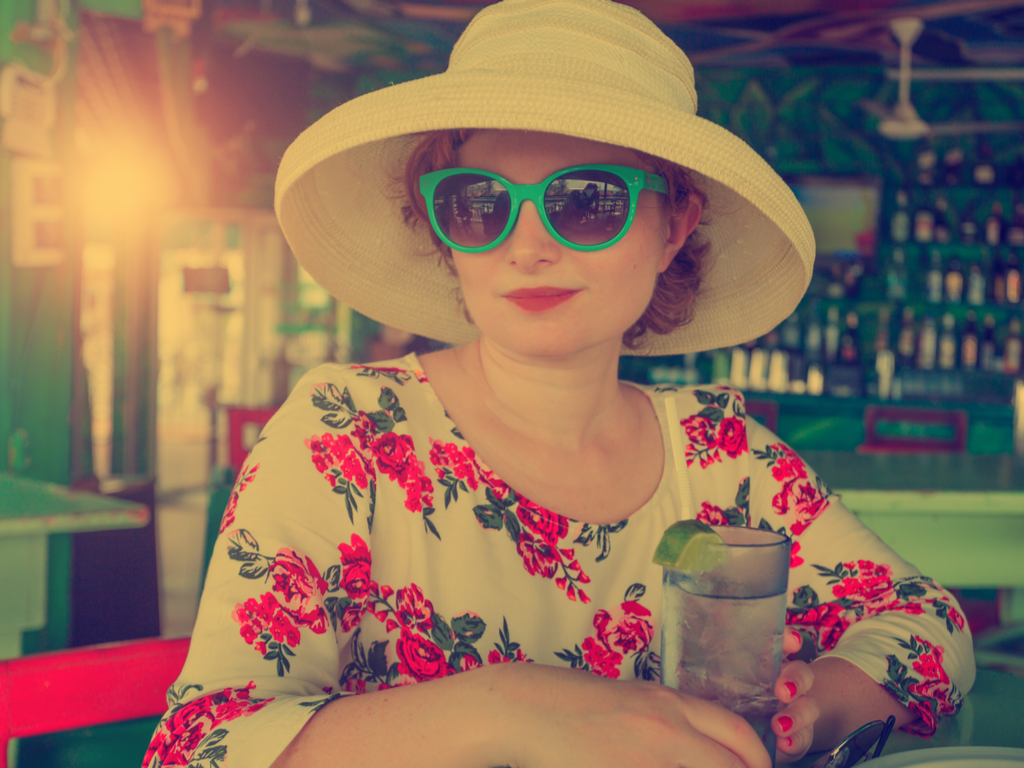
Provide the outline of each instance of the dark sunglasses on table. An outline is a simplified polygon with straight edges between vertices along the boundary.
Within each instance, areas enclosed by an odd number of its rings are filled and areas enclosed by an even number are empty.
[[[557,172],[537,184],[515,184],[494,173],[477,169],[455,168],[431,172],[420,177],[420,190],[424,197],[433,229],[444,243],[459,252],[478,253],[491,249],[503,241],[514,228],[522,203],[528,200],[534,204],[547,230],[557,242],[574,250],[592,251],[610,247],[627,233],[634,219],[640,192],[646,189],[667,195],[667,184],[663,177],[638,169],[615,165],[591,164],[570,167]]]
[[[855,731],[830,752],[822,756],[813,763],[811,768],[848,768],[859,762],[862,758],[873,759],[879,756],[895,724],[895,717],[889,716],[885,722],[879,720],[870,722]]]

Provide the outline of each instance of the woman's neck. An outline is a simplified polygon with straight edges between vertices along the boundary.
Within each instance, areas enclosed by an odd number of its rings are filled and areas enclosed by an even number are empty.
[[[570,452],[578,451],[610,434],[621,434],[624,419],[629,419],[629,410],[618,379],[618,350],[596,348],[579,354],[570,359],[548,360],[527,359],[511,354],[481,339],[453,351],[456,368],[478,394],[480,405],[506,429],[535,441]]]

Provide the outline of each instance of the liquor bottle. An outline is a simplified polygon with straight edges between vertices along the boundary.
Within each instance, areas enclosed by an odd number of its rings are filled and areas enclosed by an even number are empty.
[[[1021,372],[1022,364],[1022,353],[1021,320],[1017,316],[1010,319],[1008,334],[1004,343],[1003,360],[1003,372],[1010,375],[1016,375]]]
[[[864,273],[864,265],[862,261],[857,260],[848,264],[842,275],[844,294],[845,298],[856,298],[860,292],[861,284],[860,280]]]
[[[978,145],[977,152],[978,158],[972,169],[972,178],[974,185],[982,187],[992,187],[996,182],[996,170],[992,160],[992,151],[991,146],[985,138],[981,137],[978,141]]]
[[[925,298],[928,303],[938,304],[942,302],[943,298],[944,280],[942,269],[941,256],[937,250],[931,250],[930,255],[929,266],[925,274]]]
[[[924,204],[915,211],[913,223],[913,233],[914,241],[921,244],[927,244],[933,242],[934,238],[935,212],[926,204]]]
[[[986,280],[981,265],[977,263],[972,263],[969,269],[967,278],[966,299],[967,304],[974,306],[981,306],[985,304],[986,290]]]
[[[1024,202],[1017,200],[1014,206],[1014,214],[1011,223],[1006,227],[1005,234],[1005,242],[1012,247],[1024,247]]]
[[[919,147],[916,155],[917,177],[917,183],[921,186],[931,186],[935,184],[935,178],[938,162],[937,155],[930,142],[923,142]]]
[[[997,250],[994,255],[990,274],[992,285],[992,299],[994,304],[1001,305],[1006,303],[1006,268],[1001,253]]]
[[[995,332],[996,322],[993,315],[987,314],[984,319],[983,328],[979,351],[979,366],[982,371],[992,372],[997,370],[996,361],[996,349]]]
[[[958,186],[962,183],[962,179],[965,157],[963,149],[958,145],[952,145],[944,152],[942,163],[943,183],[947,186]]]
[[[984,241],[988,246],[996,247],[1002,244],[1004,223],[1002,206],[1000,202],[996,201],[992,205],[991,214],[985,219],[984,226]]]
[[[963,296],[964,280],[964,276],[961,270],[959,260],[954,257],[951,258],[944,278],[945,298],[948,303],[955,304],[960,304]]]
[[[977,329],[976,315],[974,311],[967,311],[965,323],[960,342],[960,368],[967,370],[977,370],[979,359],[979,341]]]
[[[890,235],[892,240],[897,243],[904,243],[910,238],[910,216],[908,208],[908,196],[906,190],[900,189],[896,194],[896,203],[897,207],[890,220]]]
[[[873,349],[876,354],[881,351],[890,349],[891,345],[891,309],[887,306],[883,306],[878,309],[876,331],[874,341]]]
[[[973,203],[961,212],[959,221],[958,236],[959,242],[964,245],[974,245],[978,242],[979,230],[978,224],[975,218],[974,207]]]
[[[919,336],[916,361],[917,368],[923,370],[934,370],[936,364],[937,348],[937,331],[934,319],[928,314],[923,320]]]
[[[955,330],[955,319],[953,315],[947,312],[942,317],[942,329],[938,341],[938,369],[943,370],[954,370],[957,365],[957,342]]]
[[[845,316],[845,328],[840,336],[839,347],[839,358],[842,363],[849,365],[858,365],[860,354],[860,348],[858,335],[859,317],[856,311],[850,309]]]
[[[1006,169],[1006,185],[1016,189],[1024,188],[1024,155],[1018,154],[1013,163]]]
[[[807,360],[809,364],[820,364],[823,358],[823,329],[820,321],[819,310],[816,302],[812,304],[810,319],[806,328],[804,340],[804,349]]]
[[[933,230],[933,237],[935,242],[941,244],[949,244],[952,239],[952,230],[946,215],[949,207],[948,202],[945,197],[939,197],[935,203]]]
[[[900,247],[895,247],[886,269],[886,293],[888,300],[896,302],[901,302],[906,298],[907,278],[904,249]]]
[[[1006,303],[1013,305],[1020,304],[1022,299],[1021,267],[1019,258],[1016,252],[1011,251],[1007,257],[1005,273],[1006,279]]]
[[[830,274],[830,278],[825,288],[825,295],[831,299],[842,299],[846,297],[846,290],[843,266],[838,260],[831,263]]]
[[[897,362],[900,368],[908,368],[913,367],[916,349],[916,336],[914,326],[914,309],[910,307],[903,307],[901,325],[897,338]]]
[[[839,308],[836,306],[829,306],[827,313],[827,320],[824,332],[824,361],[829,364],[836,363],[838,356],[839,346],[841,331],[839,324]]]
[[[769,365],[771,350],[767,348],[766,339],[762,338],[750,352],[750,361],[747,388],[752,391],[761,392],[767,389],[768,381]]]

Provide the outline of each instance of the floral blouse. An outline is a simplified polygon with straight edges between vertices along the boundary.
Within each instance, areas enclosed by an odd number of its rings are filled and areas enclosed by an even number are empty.
[[[945,590],[904,561],[862,525],[796,453],[745,413],[742,393],[723,387],[638,387],[650,398],[661,424],[666,452],[664,476],[654,496],[630,517],[609,526],[584,523],[540,507],[505,484],[475,455],[411,355],[390,363],[368,366],[323,365],[309,372],[265,428],[241,472],[223,517],[185,667],[168,694],[169,710],[154,733],[144,766],[268,767],[319,709],[334,698],[431,680],[489,664],[532,662],[580,669],[612,679],[660,680],[661,569],[650,561],[663,530],[685,514],[671,452],[670,429],[681,430],[695,516],[707,523],[762,527],[792,536],[787,622],[823,653],[843,657],[859,667],[919,716],[907,729],[929,736],[940,716],[956,714],[975,676],[972,641],[956,602]],[[664,398],[675,398],[680,423],[668,423]]]

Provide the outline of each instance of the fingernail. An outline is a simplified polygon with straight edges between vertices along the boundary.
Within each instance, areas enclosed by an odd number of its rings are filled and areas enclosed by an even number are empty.
[[[779,724],[783,731],[784,732],[788,732],[792,728],[793,722],[791,718],[787,716],[780,716],[778,719]]]
[[[791,633],[794,639],[802,644],[803,640],[803,639],[802,635],[798,632],[793,632]]]
[[[788,747],[792,747],[793,743],[793,741],[792,737],[786,737],[785,742],[785,746]]]
[[[785,682],[784,686],[789,694],[790,698],[791,699],[795,698],[797,693],[797,688],[795,684],[791,682]]]

